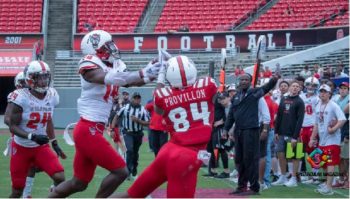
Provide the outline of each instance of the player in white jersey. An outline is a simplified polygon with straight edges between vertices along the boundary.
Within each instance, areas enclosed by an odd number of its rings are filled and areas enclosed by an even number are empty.
[[[32,166],[35,166],[46,172],[53,180],[56,186],[64,180],[64,170],[56,155],[50,148],[47,142],[51,141],[53,147],[57,154],[64,158],[65,156],[55,140],[54,129],[52,119],[54,107],[58,104],[59,98],[55,89],[49,87],[50,79],[50,70],[47,64],[41,61],[31,61],[25,70],[25,80],[28,87],[15,90],[8,97],[8,104],[5,119],[8,123],[10,130],[14,135],[14,139],[12,143],[12,149],[10,165],[10,169],[12,184],[12,192],[10,197],[21,197],[25,184],[27,173]]]
[[[315,143],[316,134],[319,136],[319,148],[321,152],[320,156],[327,156],[327,157],[322,166],[327,172],[327,181],[325,186],[321,186],[317,189],[315,191],[324,195],[333,195],[332,187],[333,177],[335,169],[335,166],[339,165],[340,161],[341,128],[346,121],[345,115],[338,105],[334,101],[330,100],[331,94],[331,88],[326,84],[322,84],[319,90],[320,94],[319,93],[320,101],[317,105],[315,110],[316,114],[314,127],[312,135],[308,146],[313,146]]]
[[[300,96],[303,101],[304,101],[305,107],[305,113],[300,136],[302,141],[304,145],[305,151],[309,154],[314,150],[316,146],[312,148],[309,148],[308,145],[312,132],[315,119],[315,108],[319,101],[319,97],[317,95],[317,91],[320,85],[319,81],[314,77],[310,77],[305,80],[304,85],[306,89],[306,93],[302,93]]]
[[[112,36],[107,32],[100,30],[95,30],[85,35],[81,43],[81,49],[84,55],[79,64],[79,72],[81,79],[82,92],[78,102],[78,111],[80,119],[75,127],[73,134],[75,144],[76,152],[73,165],[74,171],[73,178],[61,184],[50,193],[49,197],[66,197],[74,193],[85,190],[92,179],[97,166],[104,168],[110,172],[103,180],[95,197],[101,198],[110,196],[127,177],[128,173],[125,162],[123,159],[103,136],[103,132],[109,116],[109,112],[113,104],[113,97],[117,95],[119,86],[140,86],[151,81],[157,77],[161,64],[155,61],[150,63],[144,68],[138,71],[128,72],[125,71],[126,67],[119,55],[119,50],[112,40]]]

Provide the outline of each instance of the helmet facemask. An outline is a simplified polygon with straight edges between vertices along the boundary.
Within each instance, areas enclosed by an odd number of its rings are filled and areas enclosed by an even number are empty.
[[[120,59],[120,52],[119,50],[113,41],[107,41],[102,47],[98,49],[96,49],[96,54],[102,61],[106,61],[113,64],[114,60]]]
[[[41,93],[45,93],[49,88],[51,77],[50,73],[46,72],[48,73],[35,73],[29,74],[27,80],[26,80],[29,87],[37,92]]]
[[[307,91],[307,93],[311,94],[315,94],[319,86],[319,84],[308,82],[306,82],[305,85],[305,87]]]

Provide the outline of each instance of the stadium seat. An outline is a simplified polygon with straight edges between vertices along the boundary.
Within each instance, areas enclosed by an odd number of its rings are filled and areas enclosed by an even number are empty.
[[[81,0],[78,5],[78,24],[82,24],[88,21],[90,16],[95,16],[95,19],[100,27],[107,30],[111,32],[126,32],[130,29],[135,28],[143,12],[148,0],[129,1],[117,0]],[[85,29],[78,25],[77,26],[77,32],[85,32]],[[118,28],[113,24],[118,24]]]
[[[176,16],[180,18],[173,18],[172,20],[180,21],[180,24],[188,24],[190,31],[215,31],[215,26],[220,25],[223,27],[228,27],[232,26],[237,19],[241,19],[246,18],[246,15],[253,12],[256,8],[257,4],[261,0],[245,0],[242,4],[242,1],[238,0],[203,0],[199,1],[193,0],[168,0],[165,5],[162,13],[156,26],[155,31],[158,32],[165,32],[170,29],[177,30],[179,27],[179,23],[171,23],[169,28],[161,28],[167,23],[169,16]]]
[[[301,1],[297,0],[281,0],[277,3],[264,14],[244,29],[250,30],[255,29],[269,29],[274,28],[278,29],[295,28],[303,28],[307,27],[312,24],[319,23],[320,20],[329,18],[333,15],[337,15],[340,11],[340,8],[348,9],[349,1],[339,0],[331,0],[333,1],[325,0],[305,0]],[[324,26],[331,26],[335,24],[340,25],[349,25],[348,20],[341,21],[336,16],[336,21],[334,24],[333,22],[325,23]],[[291,13],[290,15],[284,14],[289,4],[294,13]],[[274,24],[268,24],[264,23],[267,21],[274,22]]]

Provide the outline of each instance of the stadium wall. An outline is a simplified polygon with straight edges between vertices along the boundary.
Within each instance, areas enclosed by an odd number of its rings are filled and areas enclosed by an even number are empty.
[[[181,49],[182,51],[199,50],[211,51],[214,49],[219,49],[223,48],[230,49],[238,46],[240,48],[240,52],[247,52],[256,47],[257,40],[260,35],[266,35],[267,41],[267,49],[272,50],[276,48],[283,49],[291,49],[295,46],[306,45],[317,45],[329,42],[335,40],[342,35],[346,37],[349,33],[349,27],[338,27],[334,28],[321,28],[309,29],[287,30],[246,31],[222,32],[173,33],[169,34],[165,33],[149,34],[114,34],[113,38],[119,48],[124,51],[141,52],[153,51],[159,49],[171,50],[172,49]],[[76,34],[74,37],[74,42],[73,46],[74,50],[80,50],[80,45],[83,34]]]

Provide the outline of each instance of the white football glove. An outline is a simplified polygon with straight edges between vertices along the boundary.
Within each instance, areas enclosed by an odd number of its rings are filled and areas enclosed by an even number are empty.
[[[160,70],[162,65],[158,62],[153,63],[152,61],[150,62],[149,62],[147,66],[139,71],[142,73],[141,76],[142,78],[151,80],[152,81],[158,77],[158,74]]]
[[[126,68],[126,64],[120,59],[115,59],[113,62],[113,69],[117,70],[119,72],[125,72],[127,67]]]

